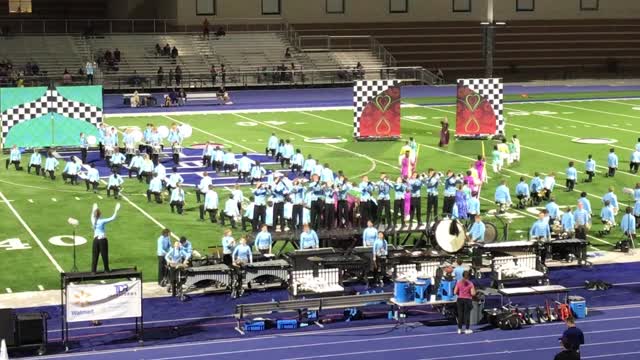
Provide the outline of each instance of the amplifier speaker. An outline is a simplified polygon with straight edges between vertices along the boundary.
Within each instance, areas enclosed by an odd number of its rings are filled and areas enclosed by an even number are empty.
[[[44,323],[45,319],[42,313],[26,313],[17,315],[17,341],[18,345],[30,345],[41,344],[44,342],[45,330]]]
[[[15,338],[15,332],[14,309],[0,309],[0,339],[5,339],[7,346],[12,346],[16,345]]]

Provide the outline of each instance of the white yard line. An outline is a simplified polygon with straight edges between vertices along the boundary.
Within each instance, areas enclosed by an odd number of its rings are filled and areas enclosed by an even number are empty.
[[[164,115],[164,117],[170,120],[180,124],[183,125],[188,125],[192,127],[192,129],[213,137],[233,145],[247,150],[254,153],[257,153],[257,151],[243,145],[233,142],[232,141],[219,136],[213,134],[209,132],[193,126],[193,125],[189,123],[185,123],[169,116]]]
[[[562,104],[552,104],[552,105],[560,107],[570,108],[584,111],[588,111],[593,112],[609,115],[623,117],[636,119],[640,119],[640,117],[625,114],[613,113],[611,112],[594,109],[581,107]],[[635,131],[629,130],[627,131],[631,132]]]
[[[619,105],[634,106],[638,106],[638,104],[631,103],[627,103],[618,101],[610,100],[603,100],[610,103],[621,104]],[[636,100],[640,100],[640,99],[636,99]]]
[[[4,194],[0,191],[0,197],[5,203],[10,210],[34,240],[50,261],[54,266],[58,272],[62,273],[64,271],[48,250],[43,244],[38,237],[27,224],[12,205],[8,201]]]

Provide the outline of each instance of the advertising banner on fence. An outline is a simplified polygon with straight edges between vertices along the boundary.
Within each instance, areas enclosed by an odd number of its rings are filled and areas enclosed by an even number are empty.
[[[142,288],[140,280],[113,283],[111,284],[86,284],[78,285],[70,284],[66,289],[67,303],[66,314],[67,322],[78,322],[122,318],[129,318],[140,317],[142,313],[142,309],[141,294]]]

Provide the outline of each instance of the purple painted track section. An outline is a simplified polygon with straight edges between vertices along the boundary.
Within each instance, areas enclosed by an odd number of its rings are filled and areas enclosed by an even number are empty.
[[[196,111],[266,109],[279,109],[309,107],[322,107],[353,106],[353,88],[347,87],[340,88],[324,88],[265,90],[239,90],[229,92],[235,105],[221,106],[214,98],[204,99],[192,99],[188,101],[186,106],[166,109],[161,107],[141,108],[133,108],[123,105],[122,96],[113,94],[104,96],[104,111],[108,114],[135,113],[170,111]],[[504,94],[520,94],[597,92],[616,91],[640,91],[640,86],[536,86],[506,85]],[[441,97],[446,96],[454,98],[456,93],[456,86],[402,86],[402,98],[433,97]],[[158,100],[162,98],[162,93],[153,94]]]

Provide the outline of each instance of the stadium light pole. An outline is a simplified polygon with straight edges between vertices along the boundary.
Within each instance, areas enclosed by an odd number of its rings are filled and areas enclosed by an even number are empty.
[[[487,0],[487,12],[486,21],[481,22],[483,38],[483,53],[485,73],[485,77],[489,78],[493,77],[494,65],[495,35],[496,26],[502,26],[507,24],[503,22],[496,22],[494,19],[494,0]]]

